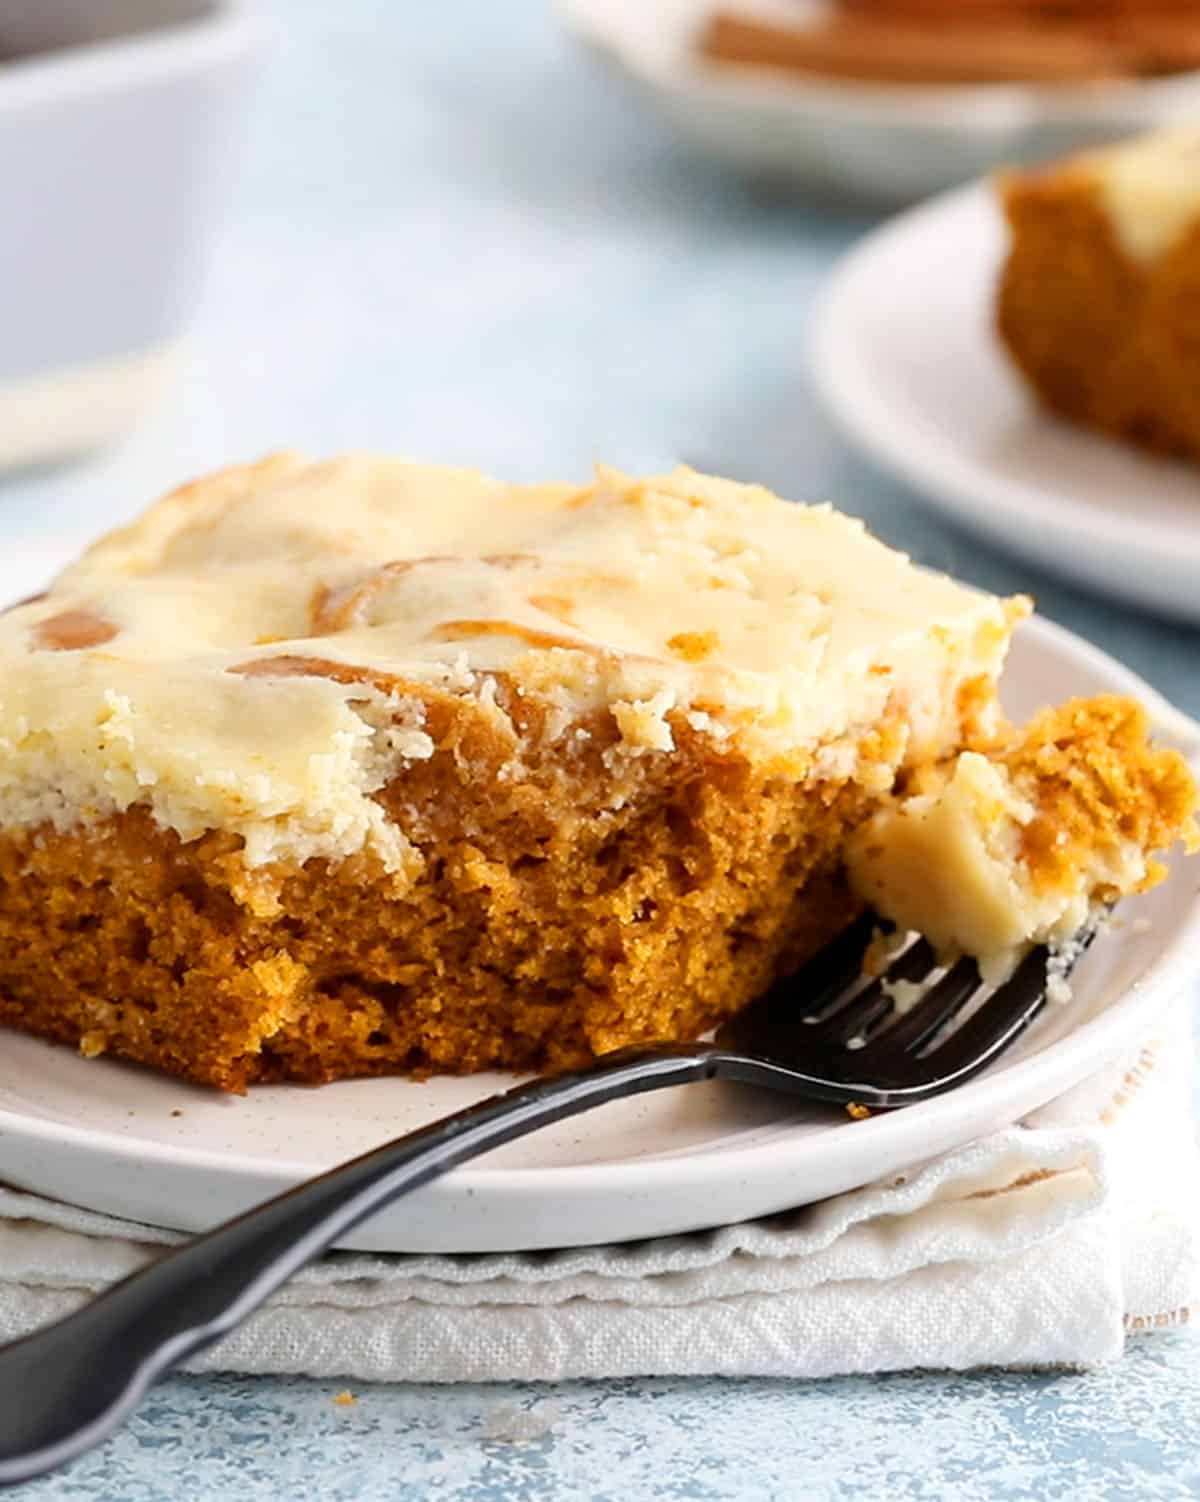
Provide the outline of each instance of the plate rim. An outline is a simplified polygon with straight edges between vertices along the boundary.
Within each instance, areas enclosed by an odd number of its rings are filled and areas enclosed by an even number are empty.
[[[845,329],[860,286],[893,256],[895,246],[944,229],[947,222],[964,222],[977,237],[998,211],[989,181],[980,178],[907,209],[866,234],[838,260],[820,292],[811,319],[806,352],[809,377],[836,424],[883,470],[897,476],[927,501],[965,525],[1003,541],[1009,536],[1005,523],[1021,522],[1062,542],[1078,544],[1080,531],[1087,532],[1089,541],[1177,569],[1181,553],[1200,564],[1200,526],[1193,538],[1181,538],[1181,529],[1154,518],[1135,519],[1089,508],[1086,503],[1053,491],[1052,476],[1044,488],[1054,495],[1055,507],[1047,509],[1043,489],[997,476],[940,436],[916,443],[914,428],[894,411]],[[1085,432],[1080,440],[1115,445],[1117,440]],[[1152,455],[1132,455],[1150,465],[1171,462]]]
[[[1007,1096],[1010,1077],[1019,1071],[1026,1083],[1021,1098],[1037,1097],[1019,1111],[1024,1114],[1067,1090],[1118,1051],[1123,1040],[1152,1019],[1181,994],[1196,970],[1195,954],[1200,951],[1200,883],[1175,920],[1166,945],[1136,980],[1100,1013],[1032,1055],[1007,1063],[938,1099],[854,1124],[858,1151],[905,1119],[910,1137],[919,1138],[926,1123],[937,1124],[961,1111],[964,1098],[978,1104],[992,1091]],[[639,1195],[653,1195],[656,1187],[676,1193],[712,1182],[714,1155],[719,1155],[720,1174],[733,1180],[768,1154],[777,1162],[809,1133],[790,1139],[785,1134],[743,1146],[712,1144],[704,1149],[637,1160],[513,1168],[463,1166],[425,1187],[443,1204],[480,1195],[501,1196],[513,1206],[554,1197],[558,1210],[600,1195],[630,1194],[632,1173]],[[229,1187],[274,1185],[284,1189],[314,1176],[312,1163],[160,1142],[21,1113],[0,1105],[0,1139],[13,1132],[26,1142],[101,1153],[108,1162],[135,1167],[149,1162],[185,1173],[214,1174]],[[1080,636],[1044,618],[1035,617],[1020,628],[1082,676],[1101,676],[1111,690],[1135,694],[1193,763],[1200,768],[1200,729],[1131,669]],[[923,1155],[915,1146],[907,1162],[919,1162]]]

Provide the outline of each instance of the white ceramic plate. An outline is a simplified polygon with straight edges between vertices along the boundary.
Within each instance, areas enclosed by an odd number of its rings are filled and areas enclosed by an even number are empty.
[[[1094,946],[1077,973],[1075,1001],[1049,1015],[1023,1042],[1021,1054],[942,1099],[861,1122],[735,1086],[697,1085],[611,1105],[508,1146],[401,1201],[347,1238],[349,1247],[394,1251],[476,1251],[550,1247],[676,1233],[776,1211],[865,1184],[1018,1118],[1065,1090],[1133,1041],[1184,985],[1200,945],[1199,862],[1122,911],[1151,918],[1148,933],[1127,922]],[[266,1086],[234,1099],[108,1059],[85,1060],[69,1049],[7,1033],[0,1044],[0,1178],[16,1186],[112,1213],[181,1229],[201,1229],[340,1161],[512,1083],[499,1075],[414,1083],[399,1079],[352,1081],[322,1087]],[[1021,630],[1006,678],[1009,708],[1020,714],[1073,693],[1109,690],[1139,694],[1169,723],[1174,714],[1139,680],[1089,645],[1046,623],[1033,622]],[[0,600],[35,589],[67,550],[60,544],[20,546],[0,561]]]
[[[763,70],[706,64],[696,55],[695,38],[717,0],[557,0],[566,25],[618,67],[683,134],[708,152],[742,169],[801,185],[895,200],[912,199],[967,180],[1000,163],[1043,158],[1183,117],[1200,104],[1200,74],[1097,86],[891,86],[810,80]],[[740,0],[748,5],[796,13],[796,0]]]
[[[993,297],[1006,243],[1000,213],[986,185],[973,185],[911,210],[869,235],[844,257],[830,277],[815,315],[809,361],[814,381],[847,433],[880,464],[913,486],[927,501],[995,543],[1103,591],[1158,611],[1200,622],[1200,467],[1152,456],[1039,411],[992,330]]]

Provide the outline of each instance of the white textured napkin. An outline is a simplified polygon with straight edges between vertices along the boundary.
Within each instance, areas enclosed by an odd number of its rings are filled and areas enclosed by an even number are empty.
[[[1131,1058],[1096,1076],[1025,1122],[893,1179],[808,1208],[720,1230],[627,1245],[549,1253],[461,1257],[336,1254],[303,1273],[238,1331],[195,1361],[194,1369],[306,1374],[368,1380],[466,1381],[669,1374],[818,1376],[836,1373],[991,1365],[1095,1365],[1119,1356],[1127,1331],[1182,1322],[1200,1291],[1200,1168],[1189,1108],[1192,1052],[1188,1020],[1182,1009]],[[176,1236],[0,1188],[0,1338],[11,1338],[76,1308],[93,1292],[135,1268]]]

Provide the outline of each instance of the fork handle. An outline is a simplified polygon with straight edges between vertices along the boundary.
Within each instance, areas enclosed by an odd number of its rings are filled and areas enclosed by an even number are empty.
[[[0,1350],[0,1486],[21,1482],[56,1467],[102,1440],[124,1420],[153,1382],[176,1364],[230,1332],[287,1280],[375,1211],[462,1163],[539,1128],[617,1098],[714,1077],[732,1060],[711,1044],[672,1044],[616,1051],[585,1070],[531,1081],[414,1131],[276,1197],[163,1256],[95,1298],[81,1310]]]

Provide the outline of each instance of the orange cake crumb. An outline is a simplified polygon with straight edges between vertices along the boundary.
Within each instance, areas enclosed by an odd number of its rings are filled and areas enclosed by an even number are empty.
[[[1141,853],[1163,850],[1181,839],[1190,852],[1200,848],[1200,835],[1195,820],[1197,798],[1194,781],[1182,757],[1174,750],[1155,748],[1149,741],[1149,720],[1144,708],[1126,697],[1105,695],[1044,709],[997,758],[1015,787],[1029,792],[1037,810],[1021,832],[1020,854],[1036,891],[1060,890],[1078,881],[1080,870],[1095,866],[1098,852],[1134,849]],[[1092,895],[1101,902],[1132,890],[1146,890],[1164,878],[1165,866],[1151,858],[1134,888],[1107,890],[1101,885]]]
[[[1081,154],[1049,167],[1005,174],[998,185],[1012,240],[996,297],[996,326],[1005,346],[1040,400],[1060,416],[1162,453],[1200,459],[1200,131],[1180,129],[1107,150]]]

